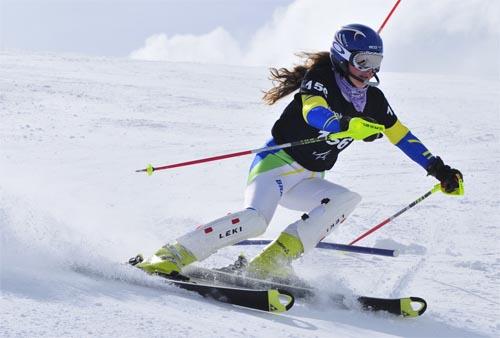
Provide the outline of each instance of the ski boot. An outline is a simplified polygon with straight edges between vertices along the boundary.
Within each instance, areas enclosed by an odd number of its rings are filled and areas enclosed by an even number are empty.
[[[297,278],[291,265],[292,260],[299,257],[303,252],[303,246],[300,240],[296,237],[284,232],[282,232],[279,237],[267,246],[261,253],[251,260],[246,269],[248,276],[261,279],[269,279],[278,282],[287,282]]]
[[[146,260],[143,260],[142,255],[139,255],[129,260],[130,264],[141,269],[150,274],[162,275],[166,277],[174,277],[180,275],[181,268],[195,261],[195,257],[183,247],[177,243],[173,245],[166,245],[158,250],[156,253]]]
[[[245,271],[248,265],[248,261],[244,255],[240,254],[234,263],[231,264],[224,267],[214,269],[217,271],[219,271],[227,273],[240,275]]]

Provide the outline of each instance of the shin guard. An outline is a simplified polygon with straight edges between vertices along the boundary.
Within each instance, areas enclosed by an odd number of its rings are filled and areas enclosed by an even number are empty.
[[[245,210],[225,216],[209,223],[201,226],[195,230],[177,239],[177,242],[195,256],[199,262],[214,253],[219,249],[223,247],[228,246],[249,238],[258,236],[265,232],[268,224],[264,218],[256,210],[250,209]]]
[[[316,246],[321,240],[332,233],[347,217],[354,209],[361,199],[361,195],[348,191],[336,196],[331,200],[328,198],[323,199],[320,205],[312,210],[309,214],[304,214],[301,219],[289,225],[284,231],[300,239],[303,245],[304,253],[306,253]]]

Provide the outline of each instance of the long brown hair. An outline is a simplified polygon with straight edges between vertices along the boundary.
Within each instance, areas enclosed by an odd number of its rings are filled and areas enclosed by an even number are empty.
[[[302,81],[307,71],[315,66],[330,63],[330,59],[329,52],[317,52],[313,53],[305,52],[297,53],[297,56],[305,60],[302,65],[296,65],[290,70],[286,68],[270,68],[270,75],[269,79],[273,82],[273,87],[264,93],[263,99],[265,103],[272,105],[280,99],[290,94],[299,88]]]

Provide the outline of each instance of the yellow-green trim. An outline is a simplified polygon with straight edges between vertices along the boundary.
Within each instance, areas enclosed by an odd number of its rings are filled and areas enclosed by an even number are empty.
[[[152,165],[153,164],[148,164],[146,170],[148,176],[151,176],[153,173],[154,169]]]
[[[247,184],[250,184],[258,175],[273,169],[295,162],[295,160],[288,154],[283,150],[281,150],[273,154],[269,154],[253,167],[250,172],[247,180]]]
[[[381,124],[370,122],[361,118],[355,117],[350,119],[349,124],[348,130],[336,133],[332,133],[328,135],[328,139],[331,140],[350,137],[355,140],[362,140],[372,135],[383,132],[385,131],[385,127]]]
[[[445,192],[441,187],[441,191],[447,195],[456,196],[463,196],[464,194],[464,186],[463,179],[459,178],[458,177],[458,181],[459,185],[457,189],[451,192]]]
[[[310,110],[314,109],[313,108],[321,106],[327,108],[329,107],[326,101],[323,97],[319,96],[309,95],[302,94],[304,95],[301,95],[302,103],[302,112],[304,120],[307,122],[307,116]]]
[[[289,277],[290,272],[290,264],[292,260],[297,258],[303,254],[304,250],[303,245],[299,238],[285,232],[282,232],[277,239],[272,242],[259,254],[251,260],[247,268],[247,272],[260,278],[265,279],[271,276],[284,278]]]
[[[409,130],[406,126],[404,126],[398,119],[395,124],[391,127],[386,129],[384,133],[390,141],[392,144],[396,144],[408,134]]]
[[[410,298],[403,298],[401,299],[400,300],[400,304],[401,314],[405,317],[417,317],[420,315],[420,311],[425,307],[425,304],[420,302],[414,301]],[[417,303],[421,306],[417,309],[413,309],[412,304],[413,303]]]
[[[293,297],[287,294],[282,293],[278,290],[274,289],[269,289],[268,292],[269,311],[272,312],[277,313],[281,313],[287,311],[290,305],[291,306],[292,305],[294,301]],[[281,299],[286,300],[286,304],[282,304]]]
[[[293,170],[293,171],[286,172],[280,175],[281,176],[286,176],[300,173],[305,171],[306,170],[302,168],[302,169]]]

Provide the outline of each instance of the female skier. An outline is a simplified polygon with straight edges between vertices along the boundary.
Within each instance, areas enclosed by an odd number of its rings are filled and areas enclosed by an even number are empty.
[[[277,85],[264,94],[265,103],[271,104],[293,92],[298,91],[272,128],[272,137],[267,146],[314,138],[321,138],[345,131],[350,137],[330,137],[325,141],[257,154],[251,166],[245,196],[245,209],[203,225],[179,238],[174,244],[167,244],[150,257],[136,266],[148,272],[175,276],[185,266],[195,261],[201,261],[221,248],[264,233],[278,205],[308,213],[286,227],[282,233],[258,255],[249,262],[246,271],[254,276],[261,278],[275,277],[286,278],[291,272],[290,264],[292,260],[308,252],[342,223],[361,200],[361,196],[344,187],[324,179],[325,171],[333,167],[340,152],[344,150],[371,125],[365,121],[385,126],[384,133],[388,140],[439,181],[444,192],[452,193],[458,189],[462,175],[459,171],[444,164],[440,157],[434,156],[424,145],[397,117],[381,90],[376,87],[380,81],[377,76],[383,56],[383,43],[378,33],[366,26],[359,24],[349,24],[337,31],[330,51],[307,54],[305,64],[291,69],[271,69],[271,78]],[[377,132],[363,140],[372,141],[383,136]]]

